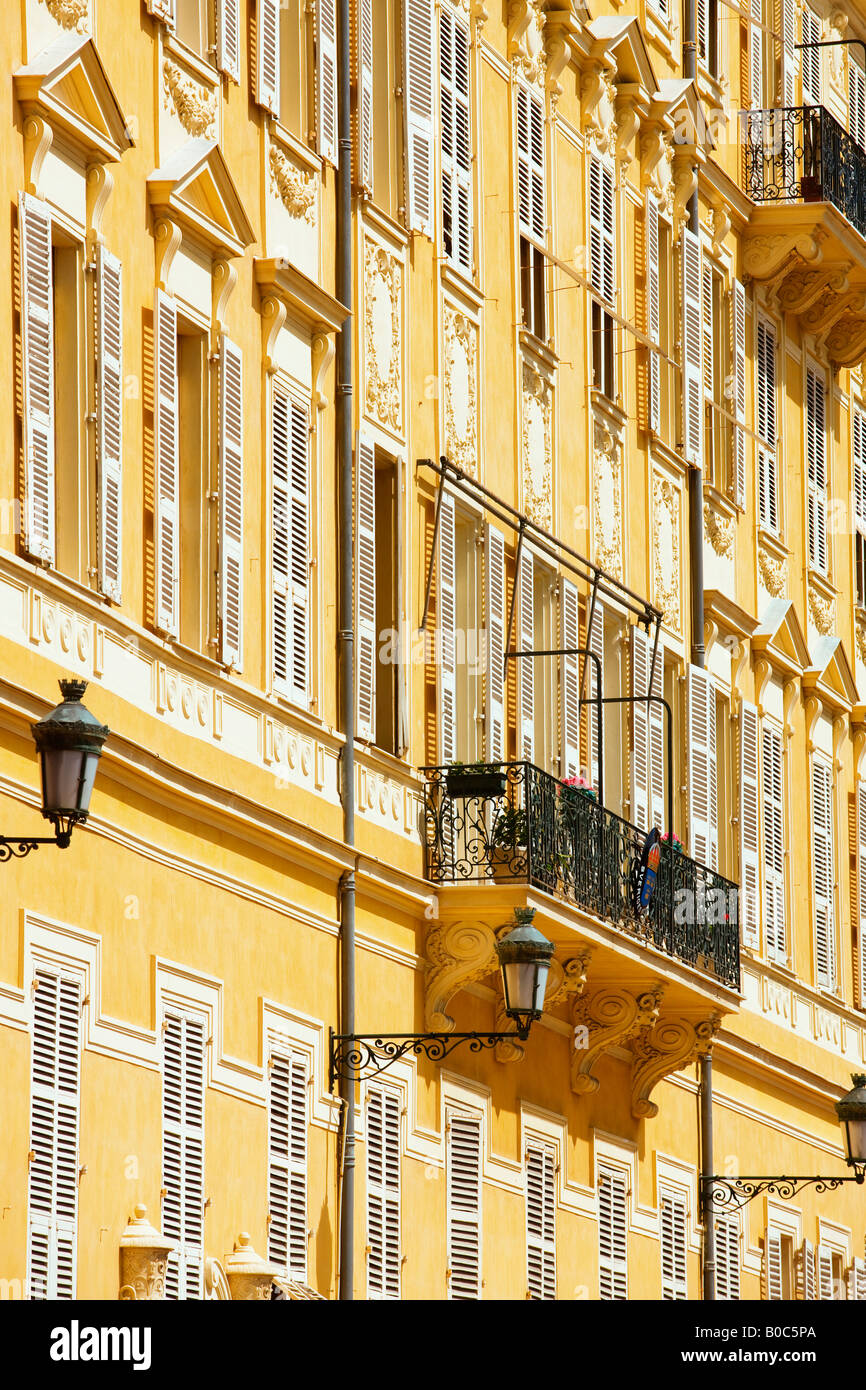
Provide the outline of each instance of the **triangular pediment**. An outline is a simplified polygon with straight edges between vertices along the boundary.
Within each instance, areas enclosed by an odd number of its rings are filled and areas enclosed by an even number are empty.
[[[753,648],[766,654],[773,664],[790,673],[801,673],[813,665],[806,638],[791,599],[775,598],[770,600],[751,638]]]
[[[643,91],[651,94],[656,91],[657,83],[643,35],[636,17],[601,16],[587,23],[586,28],[597,46],[614,55],[617,66],[616,80],[620,82],[637,83]]]
[[[223,155],[216,141],[201,138],[189,141],[171,156],[161,168],[154,171],[148,178],[149,201],[155,212],[177,221],[212,250],[238,255],[255,240],[255,234],[247,216]]]
[[[650,115],[655,118],[666,117],[673,122],[675,144],[713,150],[716,146],[711,126],[700,101],[696,85],[693,79],[663,79],[658,84],[657,89],[653,95]]]
[[[845,651],[842,639],[837,636],[824,636],[814,644],[813,664],[804,674],[804,683],[818,688],[823,697],[839,707],[849,708],[859,703],[856,681]]]
[[[15,94],[24,111],[40,113],[53,129],[61,130],[92,158],[106,162],[117,160],[132,143],[124,114],[114,93],[93,39],[75,34],[59,36],[30,63],[14,74]]]

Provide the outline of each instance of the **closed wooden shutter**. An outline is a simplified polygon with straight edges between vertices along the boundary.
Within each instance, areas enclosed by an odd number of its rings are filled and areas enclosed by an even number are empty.
[[[856,963],[855,976],[859,984],[859,1002],[861,1008],[866,1008],[866,784],[861,781],[857,783],[856,798],[857,840],[857,892],[858,912],[856,936],[855,941]]]
[[[599,1298],[603,1300],[628,1300],[627,1250],[627,1186],[625,1174],[621,1170],[601,1168],[598,1173],[599,1271]]]
[[[863,68],[856,63],[849,48],[848,81],[849,132],[862,150],[866,148],[866,76]]]
[[[631,813],[635,825],[644,832],[650,828],[649,779],[649,707],[647,702],[637,699],[632,706]],[[647,633],[635,624],[631,629],[631,668],[632,694],[637,697],[649,694],[649,680],[651,648]]]
[[[268,1073],[268,1258],[290,1277],[306,1283],[307,1277],[307,1116],[308,1062],[303,1054],[290,1051],[271,1055]]]
[[[806,370],[806,443],[808,482],[808,503],[807,526],[809,561],[819,571],[826,574],[828,570],[827,525],[827,484],[825,406],[825,383],[814,371]]]
[[[41,200],[22,193],[19,200],[19,243],[21,267],[21,312],[25,506],[24,542],[29,553],[47,565],[55,561],[55,442],[52,230],[50,214]]]
[[[440,127],[441,133],[443,229],[446,254],[468,274],[472,273],[472,218],[470,90],[470,42],[468,30],[451,9],[443,7],[440,14]]]
[[[833,1272],[833,1257],[832,1250],[826,1246],[818,1244],[816,1254],[818,1300],[833,1300],[835,1296]]]
[[[520,232],[543,247],[545,239],[545,170],[544,147],[544,110],[541,100],[522,86],[517,86],[516,97],[517,167],[518,179],[518,209]]]
[[[576,777],[580,771],[580,692],[579,685],[581,658],[576,655],[563,655],[561,687],[562,715],[561,719],[562,737],[562,777],[567,778]],[[571,580],[564,577],[560,580],[561,604],[561,644],[564,649],[576,649],[579,645],[579,613],[577,588]]]
[[[709,0],[696,0],[696,21],[697,53],[699,62],[706,67],[709,60],[709,26],[710,22],[709,7]]]
[[[803,47],[801,51],[802,55],[802,105],[821,105],[821,61],[822,49]],[[802,41],[804,45],[821,42],[821,19],[810,9],[806,6],[803,10],[802,25]]]
[[[817,975],[818,986],[835,990],[836,982],[834,891],[833,810],[832,805],[833,781],[830,766],[814,754],[811,763],[812,803],[812,837],[813,905]]]
[[[736,1217],[728,1216],[716,1218],[715,1226],[716,1274],[716,1297],[720,1300],[740,1300],[740,1272],[739,1225]]]
[[[784,864],[783,752],[781,731],[765,723],[762,729],[762,815],[763,837],[763,912],[765,927],[766,949],[770,957],[783,963],[786,959]]]
[[[307,708],[309,653],[308,593],[309,431],[308,410],[275,386],[272,403],[272,610],[274,687],[302,708]]]
[[[31,1070],[30,1164],[28,1214],[28,1289],[31,1300],[73,1299],[76,1295],[78,1154],[80,1100],[81,994],[80,981],[40,967],[35,973]]]
[[[767,1299],[775,1301],[783,1299],[782,1245],[781,1236],[778,1231],[768,1228],[765,1243],[765,1286]]]
[[[403,0],[403,42],[405,57],[404,92],[404,109],[406,113],[407,163],[407,215],[409,229],[433,236],[433,56],[433,0]]]
[[[763,105],[762,96],[763,39],[762,32],[762,0],[750,0],[751,21],[749,30],[750,106],[752,110],[761,110]]]
[[[163,1233],[178,1246],[169,1256],[166,1274],[166,1298],[171,1299],[196,1299],[202,1296],[204,1202],[204,1108],[205,1086],[205,1033],[203,1021],[178,1013],[166,1013],[162,1033],[163,1055]]]
[[[353,13],[354,25],[354,56],[356,92],[355,131],[355,183],[369,195],[373,189],[373,0],[356,0]]]
[[[789,108],[796,106],[796,81],[797,59],[795,28],[795,0],[781,0],[782,30],[783,49],[782,54],[782,107]]]
[[[779,526],[778,491],[776,460],[777,423],[776,418],[776,337],[774,329],[764,320],[759,320],[757,327],[757,427],[763,443],[759,443],[757,454],[759,524],[778,534]]]
[[[590,233],[590,258],[591,280],[593,286],[608,303],[613,304],[616,286],[615,245],[615,190],[613,173],[597,157],[591,157],[589,169],[590,188],[589,207]]]
[[[438,641],[439,689],[439,752],[441,764],[450,763],[456,759],[456,571],[455,559],[456,541],[454,498],[446,493],[442,496],[439,527],[437,630]]]
[[[356,591],[357,655],[356,704],[357,736],[363,740],[375,740],[376,617],[376,545],[375,522],[375,450],[371,440],[360,432],[357,441],[355,483],[356,517],[356,556],[357,560]]]
[[[156,626],[169,636],[176,636],[178,631],[179,587],[179,472],[178,415],[177,312],[173,298],[157,290],[155,308],[154,349],[154,411],[156,498],[155,539],[156,592]]]
[[[734,279],[732,287],[734,378],[734,405],[737,424],[733,432],[734,455],[733,472],[733,495],[735,504],[739,507],[745,507],[746,483],[746,368],[745,345],[745,290],[741,281]]]
[[[448,1292],[451,1300],[476,1300],[481,1298],[481,1118],[450,1110],[447,1115],[447,1188]]]
[[[803,1300],[812,1301],[817,1298],[816,1279],[816,1268],[815,1249],[813,1243],[808,1240],[804,1240],[801,1249],[801,1266],[800,1295]]]
[[[855,1257],[853,1261],[849,1275],[849,1298],[860,1301],[866,1301],[866,1261],[860,1257]]]
[[[217,68],[227,75],[235,82],[239,82],[240,68],[240,0],[216,0],[217,40]]]
[[[688,701],[689,739],[689,791],[690,851],[693,858],[700,863],[716,868],[718,859],[715,750],[715,689],[709,672],[691,665],[689,669]]]
[[[703,462],[703,375],[701,313],[702,258],[699,238],[684,226],[682,233],[682,286],[683,434],[685,462],[700,468]]]
[[[659,215],[658,202],[652,193],[646,192],[645,200],[646,307],[646,332],[651,342],[659,345],[661,332],[660,315]],[[650,351],[648,377],[648,426],[651,431],[658,432],[660,428],[661,412],[661,363],[658,353]]]
[[[649,762],[648,767],[649,811],[649,824],[663,830],[672,828],[666,826],[665,773],[665,750],[664,707],[655,700],[647,705],[648,713]],[[660,643],[657,652],[650,693],[656,697],[664,697],[664,650]],[[648,675],[652,662],[653,640],[647,633],[647,661]]]
[[[336,0],[317,0],[316,9],[316,114],[317,148],[319,155],[336,166],[338,162],[338,121],[337,98]]]
[[[661,1198],[659,1215],[660,1229],[662,1299],[678,1301],[688,1299],[687,1272],[687,1208],[685,1200],[681,1196],[665,1193]]]
[[[715,397],[715,367],[714,358],[717,346],[716,342],[714,302],[714,277],[710,263],[702,263],[702,284],[701,307],[704,408],[704,466],[707,478],[718,487],[720,480],[716,473],[718,461],[714,453],[715,431],[715,415],[713,404]]]
[[[585,689],[588,698],[593,699],[599,693],[604,696],[605,674],[605,611],[601,600],[597,599],[587,643],[588,648],[598,659],[598,669],[600,670],[601,690],[597,690],[597,668],[595,662],[586,657],[587,675]],[[592,785],[597,789],[599,776],[599,733],[603,740],[604,721],[603,713],[600,730],[596,706],[591,703],[585,707],[587,711],[587,734],[586,765]]]
[[[502,761],[505,755],[504,660],[505,630],[505,545],[503,532],[488,523],[487,530],[485,582],[486,586],[487,664],[486,734],[488,760],[494,762]]]
[[[244,491],[243,462],[244,423],[243,416],[243,367],[241,349],[223,335],[220,347],[219,436],[220,460],[219,502],[220,514],[220,640],[221,660],[227,666],[241,669],[243,640],[243,498]]]
[[[97,452],[99,473],[98,544],[99,581],[101,593],[119,603],[121,596],[122,542],[122,430],[123,424],[122,313],[121,262],[100,244],[96,251],[97,343]]]
[[[256,37],[256,99],[259,105],[278,117],[280,112],[280,0],[257,0]]]
[[[556,1300],[556,1257],[555,1224],[556,1195],[555,1186],[555,1153],[549,1146],[532,1144],[528,1146],[525,1159],[527,1266],[527,1286],[530,1297],[537,1300]]]
[[[534,658],[522,658],[518,663],[519,721],[519,745],[520,757],[529,762],[534,762],[535,752],[535,701]],[[518,577],[518,595],[520,650],[527,651],[535,648],[534,633],[534,555],[523,546]]]
[[[740,891],[742,935],[744,945],[756,950],[760,948],[759,919],[759,882],[758,761],[758,722],[756,705],[742,700],[740,712],[740,748],[739,752],[740,788]]]
[[[401,1286],[400,1163],[400,1096],[388,1088],[370,1086],[367,1092],[366,1129],[367,1145],[367,1298],[378,1299],[400,1299]]]

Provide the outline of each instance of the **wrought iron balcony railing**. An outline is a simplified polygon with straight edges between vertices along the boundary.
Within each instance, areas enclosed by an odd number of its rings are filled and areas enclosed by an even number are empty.
[[[834,205],[860,234],[866,237],[866,153],[830,113],[820,105],[743,112],[746,191],[754,202],[802,202],[825,201]]]
[[[738,898],[736,885],[681,852],[663,845],[656,891],[648,910],[640,911],[636,901],[645,832],[528,762],[488,764],[473,769],[424,768],[426,878],[437,883],[521,881],[568,900],[593,915],[738,989],[740,984]]]

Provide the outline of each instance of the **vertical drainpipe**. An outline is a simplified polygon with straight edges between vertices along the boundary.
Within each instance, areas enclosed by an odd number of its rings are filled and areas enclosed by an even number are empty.
[[[715,1302],[715,1241],[712,1191],[704,1179],[713,1173],[713,1113],[712,1059],[709,1053],[700,1060],[700,1167],[699,1198],[704,1229],[702,1270],[703,1300]],[[689,476],[689,515],[690,603],[692,617],[691,654],[692,664],[702,668],[705,660],[704,626],[703,527],[702,469],[698,466],[691,469]],[[685,78],[695,79],[697,75],[697,45],[696,0],[684,0],[683,19],[683,72]],[[699,236],[699,208],[697,187],[689,200],[688,210],[690,231]]]
[[[336,356],[336,437],[338,484],[340,703],[345,740],[341,764],[344,843],[350,851],[355,847],[354,818],[355,773],[353,497],[352,444],[353,402],[352,320],[350,316],[339,333]],[[352,261],[352,150],[350,116],[350,45],[349,0],[337,0],[337,65],[339,156],[336,186],[336,295],[342,304],[353,307]],[[354,1296],[355,1081],[340,1077],[343,1132],[343,1158],[340,1185],[339,1256],[339,1300],[352,1301]],[[355,863],[340,880],[340,1033],[355,1032]]]

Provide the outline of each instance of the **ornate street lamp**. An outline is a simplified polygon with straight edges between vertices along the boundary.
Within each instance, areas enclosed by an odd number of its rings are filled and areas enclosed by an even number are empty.
[[[851,1076],[855,1087],[836,1103],[836,1110],[842,1128],[846,1163],[855,1169],[855,1180],[862,1183],[866,1174],[866,1074],[856,1073]]]
[[[50,837],[0,837],[0,861],[25,856],[40,844],[54,844],[62,848],[69,846],[73,826],[86,821],[98,763],[109,729],[95,718],[81,702],[88,683],[81,680],[60,680],[63,702],[31,727],[40,760],[42,787],[42,816],[54,825],[55,835]]]
[[[516,925],[495,944],[501,972],[506,1014],[518,1024],[516,1031],[456,1033],[339,1035],[330,1030],[330,1086],[332,1091],[338,1077],[370,1078],[385,1070],[400,1057],[409,1054],[439,1061],[465,1042],[473,1052],[493,1047],[501,1041],[527,1040],[532,1022],[541,1017],[551,959],[555,948],[532,924],[535,908],[517,908],[515,912]]]

